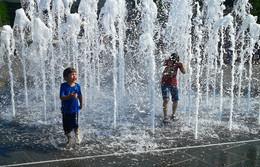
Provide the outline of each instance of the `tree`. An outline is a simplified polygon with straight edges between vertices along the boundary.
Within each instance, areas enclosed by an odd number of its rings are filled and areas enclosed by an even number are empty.
[[[258,17],[257,23],[260,23],[260,1],[258,0],[249,0],[250,4],[252,5],[251,14]]]
[[[0,2],[0,26],[6,25],[10,25],[10,17],[8,13],[7,6],[8,5],[4,2]]]

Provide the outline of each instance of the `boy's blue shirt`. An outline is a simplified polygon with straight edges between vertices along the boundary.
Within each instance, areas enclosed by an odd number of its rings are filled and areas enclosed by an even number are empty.
[[[62,100],[61,109],[62,113],[71,113],[78,112],[79,110],[79,103],[78,99],[79,98],[75,99]],[[60,89],[60,97],[64,95],[68,95],[72,93],[72,92],[76,92],[78,96],[78,98],[81,94],[81,92],[80,85],[77,83],[76,82],[74,86],[72,86],[72,87],[65,82],[66,83],[62,83]]]

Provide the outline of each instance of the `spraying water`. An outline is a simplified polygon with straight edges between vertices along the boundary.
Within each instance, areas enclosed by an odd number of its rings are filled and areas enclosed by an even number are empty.
[[[195,29],[195,33],[197,36],[197,46],[195,46],[196,52],[196,56],[197,60],[196,67],[197,72],[196,73],[196,88],[197,86],[196,95],[196,99],[195,106],[196,104],[195,113],[195,139],[199,138],[198,137],[198,116],[199,112],[200,96],[201,96],[200,93],[200,75],[201,67],[200,62],[201,60],[200,55],[200,51],[199,47],[201,43],[202,38],[201,37],[201,33],[202,33],[199,29],[199,28],[201,25],[201,24],[200,20],[198,20],[197,20]],[[200,15],[199,8],[200,7],[198,3],[196,5],[197,13],[198,11],[197,19],[199,19]]]
[[[22,2],[23,8],[16,11],[15,27],[4,26],[1,35],[1,67],[6,69],[10,91],[10,99],[1,94],[3,100],[1,117],[6,117],[10,112],[14,116],[47,124],[60,123],[60,115],[59,85],[63,82],[62,73],[66,67],[72,66],[77,70],[79,81],[83,89],[84,108],[80,115],[80,124],[84,126],[82,135],[88,138],[96,137],[102,141],[105,137],[114,136],[106,147],[115,148],[145,149],[158,147],[158,143],[150,138],[150,130],[156,137],[160,138],[160,131],[168,127],[161,127],[162,113],[162,102],[160,84],[164,60],[173,52],[177,52],[187,68],[187,74],[178,77],[178,84],[180,101],[177,113],[181,117],[180,122],[174,123],[175,128],[172,133],[180,135],[186,135],[192,132],[197,140],[202,136],[207,134],[208,129],[215,130],[223,126],[230,130],[247,129],[246,122],[247,116],[258,118],[258,125],[260,121],[260,114],[256,101],[259,82],[259,74],[252,62],[255,44],[259,38],[260,27],[256,22],[256,18],[249,13],[250,6],[246,0],[237,1],[232,12],[226,15],[223,0],[214,1],[210,0],[195,4],[192,0],[182,1],[164,1],[158,6],[151,0],[130,3],[122,0],[107,0],[98,14],[98,0],[91,0],[81,1],[75,14],[70,11],[74,0],[40,1],[31,1]],[[209,134],[215,137],[219,134]],[[244,112],[248,115],[240,114]]]
[[[148,71],[151,72],[147,75],[149,75],[149,87],[150,99],[150,103],[148,103],[151,107],[150,106],[151,113],[152,131],[154,134],[154,124],[155,106],[154,108],[155,102],[155,58],[154,54],[155,46],[153,39],[154,33],[154,24],[157,14],[158,13],[153,11],[157,11],[157,9],[155,3],[151,0],[146,0],[142,2],[142,10],[141,8],[142,14],[142,19],[141,28],[144,33],[140,36],[139,44],[140,48],[141,51],[143,55],[148,61]]]
[[[2,31],[1,36],[4,38],[1,41],[1,51],[2,55],[3,53],[7,55],[8,63],[8,68],[10,79],[10,91],[11,95],[12,113],[14,117],[16,114],[14,96],[14,82],[12,68],[12,63],[14,59],[14,44],[13,31],[10,26],[4,26]]]
[[[24,10],[20,9],[16,11],[16,22],[14,24],[14,29],[19,32],[20,31],[19,35],[20,34],[21,36],[16,40],[20,42],[21,44],[20,48],[21,52],[21,58],[23,73],[24,81],[24,85],[25,103],[26,107],[28,108],[28,92],[27,83],[26,66],[26,56],[25,45],[24,36],[26,32],[26,28],[28,29],[29,27],[25,27],[30,25],[30,21],[29,20],[25,15],[25,14]],[[18,45],[17,47],[19,47]]]

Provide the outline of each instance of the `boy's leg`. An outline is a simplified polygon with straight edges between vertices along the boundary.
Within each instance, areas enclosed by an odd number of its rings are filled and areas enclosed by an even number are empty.
[[[66,135],[69,141],[72,137],[72,133],[70,132],[66,134]]]
[[[82,140],[79,135],[79,128],[77,128],[73,131],[75,132],[76,143],[79,144],[80,144]]]
[[[72,146],[73,141],[72,140],[72,133],[70,132],[69,132],[65,133],[65,134],[67,138],[66,147],[68,147],[68,148]]]
[[[77,135],[79,134],[79,128],[76,128],[74,131],[76,136]]]
[[[75,117],[74,121],[75,119],[74,126],[75,128],[74,129],[76,141],[77,144],[80,144],[82,140],[81,139],[79,135],[79,131],[78,120],[78,112],[75,113]]]
[[[72,120],[71,124],[72,128],[74,131],[75,135],[79,134],[78,118],[78,112],[74,112],[72,116]]]
[[[72,131],[70,126],[71,122],[70,114],[66,113],[63,113],[62,115],[62,119],[64,132],[68,140],[67,142],[68,144],[71,140],[72,136],[71,130]]]

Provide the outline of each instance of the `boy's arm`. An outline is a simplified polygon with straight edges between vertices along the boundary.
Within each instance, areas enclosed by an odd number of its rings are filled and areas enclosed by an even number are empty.
[[[72,98],[76,99],[77,97],[77,93],[73,92],[71,94],[67,95],[60,96],[60,99],[63,100],[67,100]]]
[[[83,105],[83,100],[82,93],[79,97],[79,100],[80,104],[79,109],[82,109]]]

